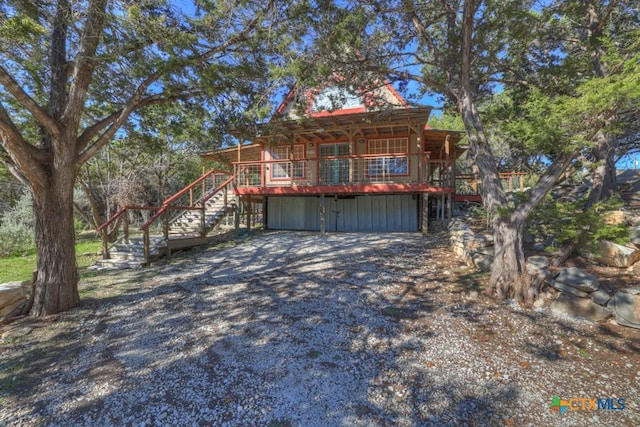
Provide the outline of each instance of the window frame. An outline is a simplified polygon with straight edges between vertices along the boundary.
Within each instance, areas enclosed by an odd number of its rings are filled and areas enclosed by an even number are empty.
[[[377,177],[388,176],[393,177],[410,176],[409,147],[409,137],[396,137],[394,138],[378,138],[367,140],[367,154],[372,155],[380,155],[381,157],[368,158],[366,171],[368,177]],[[396,170],[403,169],[399,172],[384,172],[392,161],[392,168]],[[381,156],[386,154],[392,156],[397,156],[404,155],[404,157],[383,157]],[[375,147],[375,144],[383,142],[385,146]],[[402,167],[398,168],[398,161],[402,161]],[[382,172],[375,172],[378,170],[382,170]],[[400,146],[396,145],[400,141]]]

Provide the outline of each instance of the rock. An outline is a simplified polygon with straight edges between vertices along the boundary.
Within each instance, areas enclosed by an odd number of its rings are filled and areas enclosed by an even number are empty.
[[[526,244],[532,244],[536,242],[535,236],[528,230],[526,228],[523,233],[523,242]]]
[[[611,294],[605,290],[601,288],[598,289],[598,290],[590,294],[591,299],[596,303],[603,306],[607,306],[607,304],[611,299]]]
[[[556,300],[551,303],[550,310],[555,313],[564,314],[581,317],[594,322],[605,320],[611,316],[612,312],[611,310],[595,303],[591,299],[583,298],[577,298],[563,292]]]
[[[542,252],[540,251],[544,251],[545,247],[544,243],[534,243],[531,247],[532,250]]]
[[[551,286],[558,290],[575,296],[581,298],[588,298],[589,294],[578,289],[560,282],[555,281],[551,283]]]
[[[611,211],[605,214],[603,221],[605,224],[612,225],[617,225],[625,223],[625,215],[624,211],[620,210],[614,210],[616,211]]]
[[[549,266],[549,259],[544,256],[532,256],[526,259],[526,267],[529,274],[536,274],[543,270]]]
[[[23,282],[9,282],[7,283],[0,284],[0,318],[8,317],[16,312],[21,305],[27,301],[27,299]]]
[[[622,325],[640,329],[640,286],[617,291],[613,298],[614,304],[613,302],[616,322]]]
[[[448,226],[449,230],[466,230],[470,228],[468,224],[467,224],[463,221],[456,218],[454,218],[449,222]]]
[[[492,266],[493,262],[493,256],[486,255],[479,253],[474,253],[472,256],[474,265],[482,271],[487,272],[491,271]]]
[[[639,260],[640,260],[640,251],[639,249],[620,245],[606,240],[599,241],[598,249],[597,260],[602,263],[609,266],[623,268],[629,267]]]
[[[482,248],[490,246],[494,244],[493,236],[489,234],[477,234],[470,237],[465,237],[465,247],[474,249],[477,248]]]
[[[640,246],[640,224],[635,226],[630,229],[630,239],[632,243],[638,246]]]
[[[555,279],[555,282],[559,282],[577,289],[588,293],[596,291],[599,287],[599,285],[597,277],[585,271],[575,267],[571,267],[569,268],[563,269]]]
[[[640,226],[640,215],[630,215],[627,217],[627,221],[632,225],[630,226],[635,227],[633,228]]]

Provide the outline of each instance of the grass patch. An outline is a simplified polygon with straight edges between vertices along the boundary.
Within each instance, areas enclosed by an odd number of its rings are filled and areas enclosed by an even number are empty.
[[[36,267],[36,257],[35,253],[30,253],[23,256],[17,256],[0,258],[0,283],[15,281],[27,281],[32,279],[32,273]],[[80,270],[93,264],[98,256],[96,255],[101,249],[101,240],[79,240],[76,244],[76,262]]]

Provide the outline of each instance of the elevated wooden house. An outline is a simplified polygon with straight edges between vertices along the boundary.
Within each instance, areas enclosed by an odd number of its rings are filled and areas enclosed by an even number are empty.
[[[265,229],[368,232],[427,231],[429,220],[446,220],[452,216],[452,204],[455,193],[455,160],[463,151],[457,144],[461,135],[454,131],[431,129],[427,124],[431,107],[410,107],[391,85],[385,84],[372,91],[349,92],[336,86],[328,86],[319,91],[306,93],[304,99],[310,100],[301,114],[295,107],[294,91],[286,97],[272,121],[236,131],[236,137],[246,142],[235,147],[204,153],[205,160],[221,165],[233,176],[233,191],[242,204],[260,205]]]

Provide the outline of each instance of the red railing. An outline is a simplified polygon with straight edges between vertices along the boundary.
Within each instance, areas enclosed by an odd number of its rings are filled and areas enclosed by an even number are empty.
[[[430,183],[437,181],[448,187],[453,186],[453,181],[450,177],[452,170],[452,162],[448,161],[430,160],[430,152],[409,154],[405,153],[332,156],[300,159],[284,159],[256,161],[233,162],[237,187],[284,187],[294,185],[323,185],[346,184],[379,183]]]
[[[144,222],[137,228],[142,232],[145,262],[148,266],[150,259],[150,231],[158,221],[162,221],[161,228],[163,238],[168,244],[170,223],[176,219],[170,217],[171,213],[176,212],[196,211],[200,212],[200,237],[206,233],[205,221],[206,217],[206,202],[220,191],[224,191],[224,206],[226,211],[228,203],[228,185],[233,181],[234,177],[216,170],[211,170],[164,201],[161,206],[126,206],[122,208],[97,229],[103,237],[103,257],[109,259],[107,227],[119,218],[123,217],[123,233],[125,239],[129,239],[129,233],[130,219],[132,212],[141,211],[155,211],[150,217],[144,218]],[[169,244],[166,248],[169,252]]]
[[[459,174],[455,176],[456,184],[455,186],[457,195],[480,195],[480,190],[479,183],[472,174]],[[512,171],[510,172],[500,172],[499,175],[503,188],[508,191],[524,191],[525,186],[524,181],[526,174],[525,172],[518,172]]]

